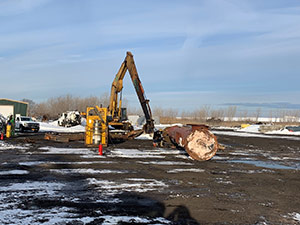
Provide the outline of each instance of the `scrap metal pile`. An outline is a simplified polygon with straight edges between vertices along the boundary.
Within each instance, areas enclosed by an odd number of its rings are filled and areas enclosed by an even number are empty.
[[[59,126],[68,127],[79,125],[81,124],[81,116],[79,111],[68,111],[63,113],[62,113],[59,119],[58,120],[58,124]]]
[[[53,132],[51,133],[47,133],[44,135],[44,139],[46,140],[50,140],[58,142],[63,142],[78,141],[84,140],[84,134],[82,133],[61,133]]]

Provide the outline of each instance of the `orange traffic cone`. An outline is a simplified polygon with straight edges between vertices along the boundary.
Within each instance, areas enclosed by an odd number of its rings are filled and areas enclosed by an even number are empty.
[[[103,153],[103,148],[102,144],[99,144],[99,150],[98,148],[99,155],[101,155],[102,157]]]

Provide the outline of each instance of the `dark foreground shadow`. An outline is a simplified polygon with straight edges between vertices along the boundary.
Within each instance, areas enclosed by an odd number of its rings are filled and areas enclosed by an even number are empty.
[[[124,193],[113,196],[113,199],[118,199],[121,201],[117,203],[99,203],[87,201],[85,200],[77,202],[67,201],[45,197],[36,197],[32,199],[28,199],[23,204],[24,209],[28,210],[33,208],[41,210],[41,209],[45,210],[59,207],[60,209],[69,208],[73,208],[73,213],[77,213],[78,217],[71,221],[64,223],[58,223],[61,224],[66,224],[71,225],[75,224],[96,225],[101,224],[105,221],[105,217],[125,217],[132,218],[125,222],[122,221],[111,224],[118,224],[123,225],[136,224],[140,225],[147,224],[161,224],[184,225],[199,225],[199,223],[193,218],[191,216],[188,209],[182,205],[178,206],[175,210],[165,217],[165,205],[162,203],[151,198],[132,193]],[[93,221],[86,223],[81,222],[81,217],[92,217]],[[147,222],[143,221],[146,217]],[[161,220],[163,218],[166,220]],[[138,220],[142,219],[142,221]]]
[[[171,213],[167,217],[167,219],[176,223],[177,224],[200,224],[197,221],[192,218],[189,211],[185,206],[181,205],[180,205]]]
[[[17,208],[23,210],[35,210],[43,215],[44,212],[66,212],[67,216],[65,222],[59,222],[60,225],[65,224],[92,225],[103,224],[107,217],[117,218],[127,217],[128,219],[110,224],[163,224],[186,225],[196,225],[200,224],[191,216],[189,210],[185,206],[180,205],[172,212],[166,216],[166,206],[161,202],[148,196],[144,196],[134,192],[126,192],[126,190],[120,190],[119,194],[107,197],[99,188],[88,183],[89,175],[77,173],[65,174],[57,174],[50,171],[52,167],[32,166],[21,166],[14,162],[14,167],[18,166],[21,169],[25,169],[30,171],[29,175],[15,176],[5,176],[6,184],[25,182],[35,182],[39,181],[48,182],[56,182],[64,184],[61,190],[55,190],[60,194],[52,196],[50,192],[44,195],[27,194],[18,198],[19,203]],[[26,154],[23,156],[11,151],[6,151],[9,156],[8,160],[18,162],[17,158],[24,160],[22,157],[26,157],[26,161],[57,161],[61,162],[74,160],[74,162],[78,161],[77,156],[60,155]],[[41,224],[49,222],[49,217],[42,216],[34,221]],[[69,164],[62,165],[56,165],[57,169],[70,169],[75,168]],[[88,222],[84,222],[80,219],[88,217],[92,219]],[[34,148],[38,148],[37,144],[33,144]],[[109,201],[117,199],[119,201]],[[59,144],[53,144],[55,147]],[[30,149],[25,151],[31,152]]]

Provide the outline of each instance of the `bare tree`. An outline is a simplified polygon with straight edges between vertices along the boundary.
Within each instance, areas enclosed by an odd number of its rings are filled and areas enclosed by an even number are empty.
[[[239,117],[242,119],[240,120],[247,121],[249,120],[248,115],[248,110],[244,110],[239,113],[241,115]]]
[[[67,111],[76,110],[83,112],[85,112],[87,107],[90,106],[98,106],[107,107],[109,102],[108,96],[109,95],[105,93],[99,97],[92,96],[84,98],[76,97],[75,97],[71,95],[60,96],[55,98],[51,98],[43,102],[36,104],[33,108],[32,115],[39,117],[41,117],[45,116],[50,119],[56,119],[62,113]]]
[[[101,102],[99,103],[103,105],[103,107],[108,107],[109,105],[109,103],[110,99],[109,101],[110,96],[109,96],[108,92],[103,93],[100,97],[99,101]],[[123,104],[125,107],[127,104],[127,98],[126,100],[124,97],[122,105]]]
[[[181,118],[184,119],[190,119],[192,117],[192,113],[188,111],[183,110],[181,113]]]
[[[153,110],[153,115],[156,116],[160,117],[164,116],[164,110],[160,107],[155,107]]]
[[[258,122],[260,114],[261,114],[261,108],[257,108],[255,112],[255,118],[256,122]]]
[[[296,120],[295,122],[300,122],[300,110],[295,110],[295,114]]]
[[[164,112],[165,116],[171,118],[176,118],[178,115],[178,110],[177,109],[169,108],[167,109],[165,109]]]
[[[228,106],[227,110],[226,111],[226,115],[229,121],[232,121],[235,116],[237,111],[237,107],[235,106]]]
[[[29,116],[33,116],[35,105],[36,107],[36,104],[33,100],[24,98],[24,99],[21,100],[21,101],[29,103],[28,104],[28,114]]]
[[[38,103],[40,104],[36,104],[32,116],[36,117],[40,117],[47,116],[49,119],[50,114],[48,105],[45,103]]]
[[[129,107],[131,106],[127,107],[127,113],[133,115],[143,115],[143,113],[141,107]]]
[[[269,110],[269,118],[270,122],[273,122],[273,111],[271,110]],[[276,122],[276,119],[275,120]]]
[[[286,116],[285,118],[286,114],[286,111],[284,109],[280,109],[282,110],[279,110],[279,113],[280,117],[279,115],[280,121],[281,122],[286,122]]]
[[[210,115],[211,118],[219,119],[223,120],[224,119],[224,115],[225,113],[223,109],[218,109],[214,110],[211,110]]]

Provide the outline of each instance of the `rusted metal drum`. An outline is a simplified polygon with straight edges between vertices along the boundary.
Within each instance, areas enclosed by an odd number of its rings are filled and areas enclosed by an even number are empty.
[[[197,125],[191,124],[188,126],[181,127],[179,126],[174,126],[166,128],[163,132],[163,136],[166,141],[168,140],[177,145],[184,148],[186,151],[193,159],[203,161],[211,159],[216,153],[218,149],[218,144],[216,136],[208,130],[208,127],[204,125]]]

